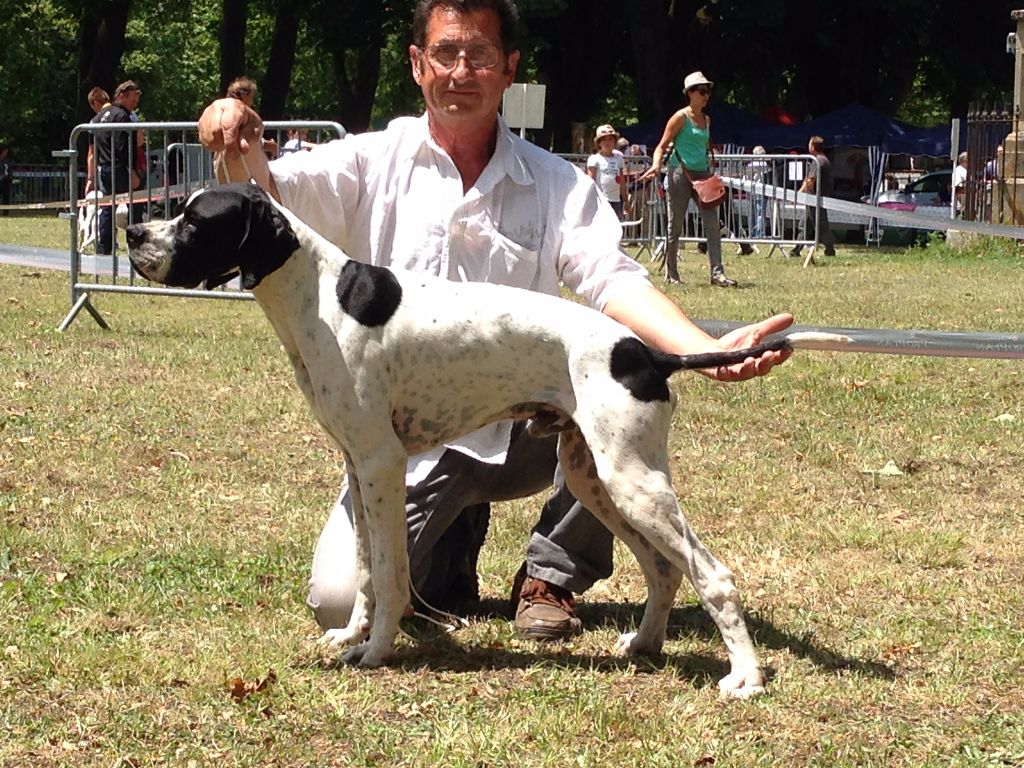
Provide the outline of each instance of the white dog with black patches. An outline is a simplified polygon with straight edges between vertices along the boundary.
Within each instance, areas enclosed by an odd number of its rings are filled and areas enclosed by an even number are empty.
[[[547,295],[489,284],[452,282],[418,273],[396,271],[354,262],[251,184],[216,187],[191,197],[179,218],[131,226],[127,234],[132,264],[145,278],[171,286],[218,285],[238,273],[267,315],[292,361],[299,386],[319,421],[343,452],[352,492],[357,543],[358,594],[348,627],[329,630],[322,639],[331,650],[351,644],[343,659],[365,666],[381,666],[391,655],[400,620],[410,600],[404,505],[406,459],[501,419],[531,419],[534,431],[559,431],[558,454],[570,491],[634,552],[646,579],[649,597],[638,631],[621,637],[617,649],[630,654],[656,654],[662,649],[668,617],[682,574],[686,574],[726,642],[731,668],[719,685],[723,693],[743,699],[763,691],[764,681],[743,617],[732,573],[707,550],[686,522],[670,481],[667,442],[673,399],[666,380],[674,370],[729,365],[790,344],[787,338],[742,351],[685,356],[667,355],[647,347],[626,328],[594,309]]]

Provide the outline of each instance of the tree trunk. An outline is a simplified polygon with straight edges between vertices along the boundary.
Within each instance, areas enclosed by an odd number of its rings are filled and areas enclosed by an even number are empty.
[[[324,44],[330,52],[338,100],[337,117],[347,131],[357,133],[368,129],[381,68],[380,50],[383,44],[383,3],[378,0],[363,0],[340,6],[328,7],[322,11],[321,31]]]
[[[558,42],[536,53],[538,67],[546,77],[545,125],[551,127],[537,134],[537,143],[558,152],[573,152],[580,149],[573,146],[572,124],[587,120],[607,97],[626,42],[625,29],[616,18],[622,7],[611,0],[572,0],[563,13],[534,22],[534,27],[548,40]],[[614,19],[615,23],[604,25],[601,35],[565,34],[565,30],[590,29],[595,19]],[[585,133],[585,152],[589,152],[593,135],[591,130]],[[598,122],[607,122],[606,118],[596,117]]]
[[[224,93],[232,80],[246,74],[245,37],[248,7],[248,0],[223,0],[223,13],[221,26],[219,32],[220,54],[220,94]]]
[[[104,88],[112,97],[125,45],[125,33],[132,0],[113,0],[98,7],[86,6],[80,22],[79,68],[80,78],[80,99],[74,110],[85,122],[92,118],[93,114],[86,101],[87,92],[95,85]]]
[[[346,131],[356,133],[366,131],[369,126],[376,88],[380,73],[380,50],[381,42],[379,38],[359,47],[355,56],[355,72],[351,75],[347,72],[346,57],[346,50],[333,50],[334,70],[339,94],[340,106],[339,119]]]
[[[637,110],[639,123],[664,123],[677,103],[667,101],[667,81],[669,70],[669,57],[678,49],[669,43],[668,10],[666,0],[636,0],[635,7],[630,10],[628,21],[637,95]]]
[[[294,0],[281,0],[278,6],[266,73],[263,82],[259,110],[264,119],[273,120],[283,120],[295,58],[299,21],[295,8]]]

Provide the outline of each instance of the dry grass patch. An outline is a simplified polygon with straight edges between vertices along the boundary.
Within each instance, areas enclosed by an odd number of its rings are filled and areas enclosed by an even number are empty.
[[[1024,764],[1023,641],[1024,370],[1020,363],[803,353],[769,379],[729,387],[682,375],[674,382],[681,401],[670,445],[678,490],[697,530],[736,573],[771,682],[768,696],[752,703],[720,702],[715,683],[726,667],[721,638],[685,588],[673,613],[664,657],[626,661],[608,654],[619,631],[638,623],[645,588],[627,551],[618,549],[616,574],[589,592],[580,610],[588,632],[568,645],[552,647],[517,642],[501,611],[541,499],[499,506],[482,562],[483,612],[452,635],[410,622],[393,669],[359,672],[322,660],[311,643],[318,633],[303,603],[312,547],[340,481],[340,461],[306,410],[268,325],[253,304],[102,296],[96,303],[114,328],[103,333],[84,315],[63,335],[52,330],[68,308],[65,276],[0,266],[0,618],[5,628],[0,676],[0,765],[341,765],[1012,766]],[[705,263],[685,255],[686,282],[669,290],[696,316],[747,320],[788,307],[805,323],[1019,332],[1024,325],[1022,261],[1012,248],[959,255],[944,250],[881,252],[841,248],[840,257],[808,271],[782,259],[726,257],[730,271],[750,288],[714,291],[699,281]],[[903,474],[876,474],[891,460]]]

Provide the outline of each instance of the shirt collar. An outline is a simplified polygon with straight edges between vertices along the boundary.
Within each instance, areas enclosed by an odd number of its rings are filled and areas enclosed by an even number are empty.
[[[534,178],[522,154],[522,145],[526,142],[512,132],[503,118],[499,114],[498,119],[498,131],[495,152],[492,162],[501,162],[505,174],[518,184],[526,186],[534,183]]]
[[[518,184],[526,186],[534,184],[534,178],[523,155],[521,146],[525,141],[513,133],[501,116],[497,115],[497,133],[494,153],[474,187],[481,193],[486,193],[505,177]],[[447,157],[447,153],[439,146],[430,134],[428,117],[425,112],[420,119],[423,138],[432,151]]]

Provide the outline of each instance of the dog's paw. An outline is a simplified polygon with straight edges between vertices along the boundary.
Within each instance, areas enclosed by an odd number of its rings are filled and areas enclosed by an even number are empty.
[[[719,694],[721,698],[749,699],[765,693],[765,679],[761,668],[754,667],[754,669],[734,671],[719,681]]]
[[[365,639],[369,632],[369,626],[362,623],[354,627],[334,628],[326,630],[318,641],[318,645],[326,652],[337,652],[342,648]]]
[[[646,640],[640,637],[639,632],[630,632],[621,634],[615,646],[615,652],[620,655],[625,656],[656,656],[660,654],[662,650],[662,642],[654,640]]]
[[[351,648],[343,654],[342,659],[345,663],[363,668],[377,668],[385,665],[390,657],[390,653],[383,653],[373,650],[371,641],[365,641]]]

